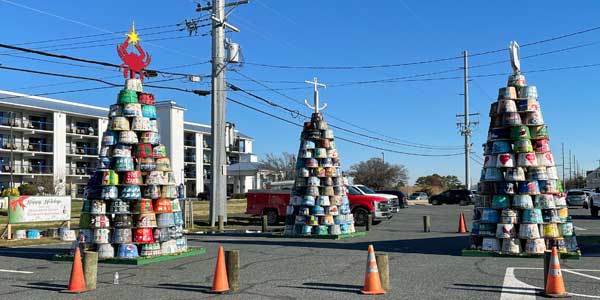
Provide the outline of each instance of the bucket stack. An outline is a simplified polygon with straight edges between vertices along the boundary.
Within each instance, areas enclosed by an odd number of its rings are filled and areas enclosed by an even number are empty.
[[[289,204],[287,207],[285,235],[300,235],[304,236],[319,235],[339,235],[355,233],[354,221],[346,191],[338,153],[336,149],[333,132],[324,119],[319,107],[317,85],[321,85],[315,82],[308,82],[315,84],[315,106],[309,108],[315,108],[310,121],[305,123],[300,138],[300,146],[296,166],[296,177]]]
[[[94,248],[98,251],[99,258],[111,258],[116,257],[126,259],[171,254],[187,251],[187,242],[182,229],[183,222],[175,179],[165,145],[161,145],[154,95],[143,91],[141,79],[136,78],[132,70],[130,78],[126,79],[125,86],[118,94],[117,103],[110,106],[108,117],[108,128],[102,135],[101,147],[96,171],[92,175],[85,188],[85,196],[80,221],[79,246]]]
[[[561,253],[578,252],[578,247],[571,218],[569,215],[565,196],[550,147],[548,128],[544,122],[538,97],[537,88],[526,84],[525,76],[520,73],[517,55],[512,56],[515,73],[509,76],[507,86],[500,88],[497,101],[491,104],[490,113],[490,124],[487,141],[484,145],[484,164],[476,198],[471,239],[471,249],[508,254],[543,254],[545,249],[555,244]]]

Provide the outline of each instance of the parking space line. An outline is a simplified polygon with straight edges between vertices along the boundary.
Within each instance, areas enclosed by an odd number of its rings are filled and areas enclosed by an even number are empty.
[[[9,273],[15,273],[28,274],[32,274],[35,272],[27,271],[10,270],[4,269],[0,269],[0,272]]]
[[[582,273],[577,272],[572,270],[566,269],[565,269],[561,271],[563,271],[569,273],[575,274],[581,276],[593,279],[600,280],[600,277],[598,277]]]
[[[574,226],[574,229],[580,231],[585,231],[588,229],[580,227],[576,226]]]
[[[515,267],[508,267],[506,270],[504,282],[500,300],[525,300],[536,299],[536,291],[541,291],[541,288],[527,284],[517,279],[514,273],[514,269],[523,270],[543,270],[543,268]],[[571,273],[575,275],[581,276],[596,280],[600,280],[600,277],[585,274],[579,272],[600,272],[598,269],[562,269],[563,272]],[[587,298],[600,299],[600,296],[572,293],[568,293],[572,296]]]
[[[535,300],[538,289],[534,286],[532,286],[522,282],[515,277],[514,272],[515,268],[509,267],[506,270],[503,285],[502,287],[500,300]]]

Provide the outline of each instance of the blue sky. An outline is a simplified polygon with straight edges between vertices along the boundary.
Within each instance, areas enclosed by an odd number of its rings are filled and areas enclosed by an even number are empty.
[[[295,1],[255,0],[234,10],[228,21],[241,29],[241,33],[229,33],[228,37],[242,45],[244,59],[249,63],[301,66],[351,66],[391,64],[458,56],[465,50],[474,53],[506,47],[511,39],[523,44],[598,26],[597,12],[600,8],[598,1],[577,1],[567,5],[562,1],[523,1],[512,7],[505,1],[379,1],[375,4],[363,1]],[[318,70],[269,68],[248,64],[238,69],[242,74],[261,80],[290,98],[283,97],[232,72],[227,73],[230,82],[283,105],[309,113],[308,109],[289,99],[301,100],[312,97],[311,87],[301,82],[314,76],[332,86],[320,92],[322,100],[330,104],[325,113],[390,137],[414,143],[447,146],[461,146],[463,141],[457,130],[455,114],[462,112],[462,79],[365,84],[333,87],[338,82],[373,80],[448,70],[462,66],[462,59],[437,63],[398,67],[350,70]],[[151,68],[159,69],[206,61],[210,58],[210,36],[146,42],[144,40],[183,36],[183,31],[144,35],[177,28],[146,30],[141,28],[175,24],[197,16],[194,1],[165,1],[95,1],[82,5],[80,1],[17,1],[37,11],[0,1],[0,25],[3,29],[1,43],[14,44],[128,30],[134,20],[144,47],[153,57]],[[598,43],[552,54],[522,60],[521,65],[529,85],[537,85],[545,120],[549,127],[552,149],[558,162],[561,158],[561,142],[576,155],[583,170],[598,166],[600,140],[596,139],[596,115],[600,107],[597,88],[599,66],[561,71],[527,73],[532,70],[600,63]],[[297,152],[300,129],[228,102],[227,119],[256,140],[254,151],[260,156],[270,152]],[[98,83],[3,71],[0,75],[0,88],[33,94],[98,87]],[[496,97],[498,88],[506,84],[506,75],[474,78],[470,86],[471,112],[481,112],[473,137],[474,148],[479,156],[487,134],[489,105]],[[463,157],[420,157],[386,153],[386,161],[406,165],[412,183],[419,176],[434,173],[458,175],[463,180]],[[110,44],[100,47],[48,51],[120,64],[115,47],[120,40],[93,42],[122,35],[105,35],[92,38],[23,45],[32,49],[58,45],[55,49]],[[115,82],[123,81],[113,69],[104,70],[62,65],[2,55],[0,63],[4,65],[102,78]],[[163,90],[152,90],[160,100],[171,99],[186,107],[188,120],[206,123],[210,121],[210,98]],[[552,42],[521,48],[521,57],[600,41],[600,29]],[[117,88],[55,95],[60,99],[107,106],[116,100]],[[337,142],[344,167],[372,157],[381,157],[381,151],[343,142]],[[424,149],[387,144],[337,131],[337,135],[381,147],[408,152],[441,154],[458,152]],[[508,73],[512,70],[508,62],[470,70],[472,75]],[[508,51],[472,57],[470,66],[508,59]],[[255,100],[230,91],[230,97],[290,119],[290,114],[264,106]],[[208,89],[210,81],[209,77],[200,84],[176,80],[160,84],[192,89]],[[208,75],[210,68],[208,63],[170,71]],[[326,116],[330,123],[368,134],[374,135]],[[416,78],[452,77],[463,75],[461,70],[440,75]],[[473,162],[473,181],[478,179],[480,166]],[[68,83],[54,86],[31,87],[55,83]],[[31,55],[14,53],[21,56],[37,57]]]

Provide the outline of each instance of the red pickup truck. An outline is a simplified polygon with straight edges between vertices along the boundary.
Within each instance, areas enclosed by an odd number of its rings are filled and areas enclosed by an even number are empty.
[[[262,190],[250,190],[247,194],[247,207],[246,214],[255,215],[268,215],[268,224],[274,225],[285,218],[286,214],[286,207],[289,203],[293,181],[289,184],[273,185],[270,188]],[[351,210],[354,216],[354,221],[357,226],[365,226],[370,213],[373,217],[373,223],[378,223],[391,217],[391,215],[387,198],[369,195],[362,195],[347,193]]]

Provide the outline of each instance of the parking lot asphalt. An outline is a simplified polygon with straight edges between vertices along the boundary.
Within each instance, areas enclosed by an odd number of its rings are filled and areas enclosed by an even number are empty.
[[[71,267],[70,262],[57,262],[50,259],[54,254],[66,252],[70,244],[47,245],[36,247],[12,248],[0,249],[0,299],[249,299],[516,299],[527,296],[527,289],[519,285],[538,287],[543,286],[542,258],[461,257],[461,249],[468,247],[468,234],[457,234],[459,212],[464,212],[469,225],[472,207],[455,205],[429,206],[416,205],[400,211],[390,220],[373,227],[366,236],[339,240],[294,239],[265,237],[253,235],[192,235],[188,236],[190,246],[201,246],[207,249],[207,254],[141,266],[108,265],[100,263],[98,271],[98,286],[96,290],[74,296],[60,293],[67,285]],[[567,291],[581,295],[574,298],[600,297],[600,219],[592,219],[587,210],[573,208],[572,213],[583,254],[581,260],[561,260],[562,268],[573,271],[564,273]],[[240,290],[220,296],[208,293],[211,285],[218,245],[223,245],[226,250],[240,249]],[[368,244],[373,244],[377,253],[389,254],[390,288],[386,295],[372,296],[361,295],[357,292],[363,287]],[[432,232],[423,232],[422,218],[425,214],[432,217]],[[119,273],[120,281],[118,285],[112,284],[115,271]]]

